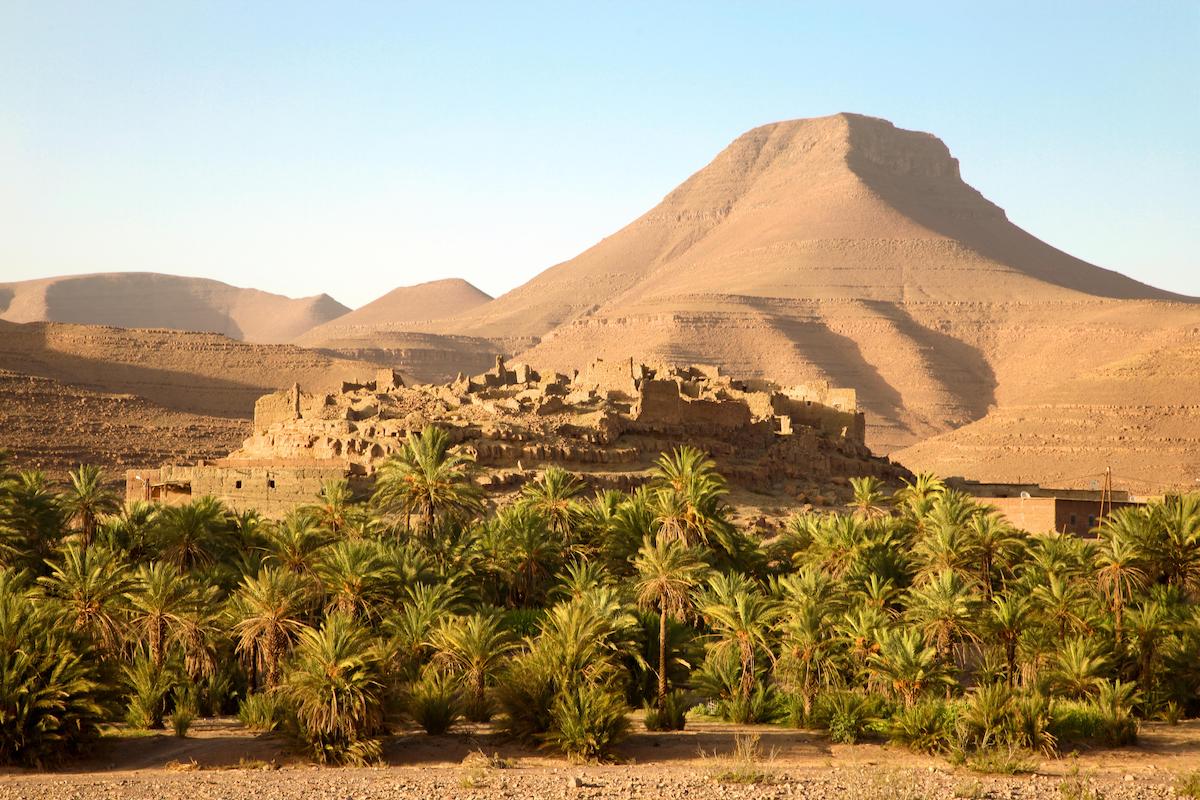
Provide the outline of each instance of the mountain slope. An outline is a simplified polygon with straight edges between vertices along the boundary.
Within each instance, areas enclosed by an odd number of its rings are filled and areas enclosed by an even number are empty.
[[[487,337],[520,352],[522,360],[566,370],[596,357],[717,363],[738,374],[759,375],[786,382],[820,379],[855,388],[868,417],[870,444],[889,452],[971,423],[1036,388],[1062,383],[1119,358],[1178,343],[1200,318],[1196,300],[1162,291],[1064,254],[1013,225],[1002,210],[960,179],[959,164],[940,140],[929,134],[903,130],[881,119],[843,114],[762,126],[743,135],[645,215],[570,261],[559,264],[492,302],[426,328]]]
[[[285,343],[307,330],[347,313],[349,309],[326,295],[295,299],[251,289],[240,288],[212,280],[151,273],[129,272],[56,277],[0,285],[0,319],[15,322],[43,321],[105,325],[128,328],[162,328],[219,333],[243,341],[262,343]]]

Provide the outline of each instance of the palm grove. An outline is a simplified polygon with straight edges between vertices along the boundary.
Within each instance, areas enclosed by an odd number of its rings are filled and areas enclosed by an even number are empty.
[[[724,482],[705,455],[687,447],[662,456],[650,483],[630,494],[609,491],[593,495],[574,475],[552,467],[505,506],[490,510],[472,478],[472,463],[431,426],[379,470],[370,502],[356,503],[344,483],[330,482],[312,503],[273,523],[202,497],[182,506],[120,505],[97,469],[81,466],[63,488],[0,463],[0,763],[47,764],[83,750],[106,726],[173,727],[182,735],[194,716],[237,713],[251,729],[285,731],[316,760],[337,763],[373,760],[386,733],[408,725],[436,735],[466,721],[491,721],[505,734],[585,759],[605,758],[628,731],[630,709],[644,708],[646,728],[680,729],[688,714],[824,728],[839,742],[872,735],[921,750],[970,759],[1001,750],[1048,754],[1080,743],[1123,744],[1135,739],[1140,718],[1177,718],[1200,711],[1200,495],[1114,512],[1092,540],[1017,532],[986,507],[924,475],[887,497],[874,479],[854,480],[854,504],[843,513],[800,513],[767,540],[731,523]]]

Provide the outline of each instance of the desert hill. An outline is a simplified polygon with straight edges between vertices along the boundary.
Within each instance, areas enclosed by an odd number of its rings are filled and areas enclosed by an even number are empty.
[[[0,284],[0,319],[16,322],[44,321],[104,325],[131,328],[165,328],[218,333],[246,342],[285,343],[307,330],[347,313],[349,309],[326,295],[294,299],[253,289],[238,288],[215,280],[140,272],[67,276]]]
[[[414,324],[467,312],[492,300],[490,296],[462,279],[447,279],[398,288],[354,311],[303,333],[294,340],[295,344],[355,359],[360,359],[401,369],[422,381],[439,382],[451,379],[458,373],[477,374],[491,367],[500,348],[488,339],[448,334],[443,335],[413,331]]]
[[[1006,213],[962,180],[957,160],[936,136],[897,128],[887,121],[850,114],[764,125],[743,135],[645,215],[585,252],[489,303],[426,328],[488,338],[520,352],[523,361],[566,370],[598,356],[720,364],[731,372],[791,383],[815,379],[855,388],[868,417],[869,444],[888,453],[963,426],[1045,387],[1063,384],[1063,403],[1086,389],[1069,381],[1120,359],[1183,343],[1200,321],[1200,304],[1061,253],[1008,221]],[[1179,387],[1163,386],[1159,403],[1182,403]]]

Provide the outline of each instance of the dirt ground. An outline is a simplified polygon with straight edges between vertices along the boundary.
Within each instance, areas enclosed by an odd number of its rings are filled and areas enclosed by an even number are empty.
[[[1109,798],[1171,798],[1180,776],[1200,769],[1200,720],[1176,725],[1146,724],[1137,747],[1083,752],[1066,758],[1041,760],[1032,774],[1012,776],[979,774],[945,761],[878,744],[832,745],[820,732],[699,722],[678,733],[648,733],[638,725],[612,765],[576,765],[554,755],[508,742],[483,725],[436,738],[405,731],[387,740],[382,765],[362,768],[315,767],[291,751],[282,736],[251,734],[233,719],[199,720],[184,740],[169,734],[106,736],[89,758],[50,772],[11,769],[0,772],[0,799],[73,800],[108,798],[219,800],[242,798],[332,798],[336,800],[372,800],[376,798],[760,798],[886,798],[892,800],[927,798],[1058,798],[1074,800]],[[730,758],[738,738],[757,735],[761,759],[748,766]],[[738,772],[758,773],[758,783],[737,783]]]

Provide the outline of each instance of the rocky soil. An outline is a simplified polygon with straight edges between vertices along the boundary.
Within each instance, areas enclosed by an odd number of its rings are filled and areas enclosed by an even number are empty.
[[[915,800],[922,798],[1066,800],[1177,797],[1178,777],[1200,769],[1200,723],[1147,726],[1137,747],[1042,760],[1031,775],[980,775],[938,759],[874,744],[834,746],[818,733],[767,727],[748,728],[700,722],[681,733],[637,733],[621,748],[618,764],[577,766],[546,753],[517,747],[481,728],[439,738],[408,732],[388,740],[382,765],[359,768],[314,767],[288,751],[286,743],[277,737],[252,737],[231,720],[201,721],[187,740],[166,736],[105,739],[92,759],[57,772],[0,771],[0,799],[55,800],[105,798],[213,800],[235,798],[370,800],[377,798],[689,798],[778,798]],[[759,735],[761,757],[754,762],[732,760],[736,736]],[[738,782],[753,775],[757,783]]]

